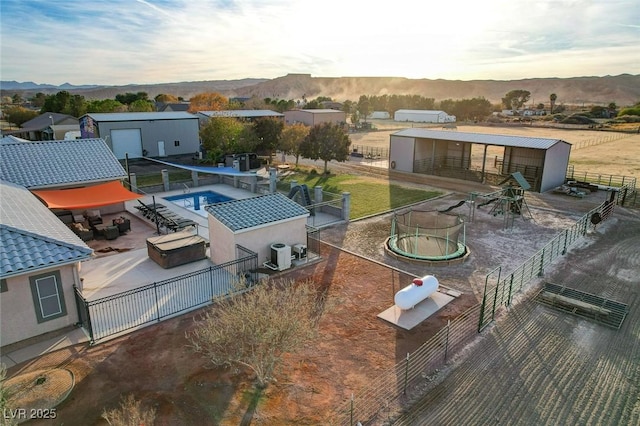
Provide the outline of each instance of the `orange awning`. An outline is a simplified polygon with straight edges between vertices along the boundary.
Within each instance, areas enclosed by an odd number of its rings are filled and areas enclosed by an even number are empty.
[[[93,208],[136,199],[143,196],[130,191],[123,187],[121,183],[116,181],[105,183],[88,187],[67,189],[47,190],[40,190],[32,191],[35,195],[44,201],[49,208],[54,209],[80,210]]]

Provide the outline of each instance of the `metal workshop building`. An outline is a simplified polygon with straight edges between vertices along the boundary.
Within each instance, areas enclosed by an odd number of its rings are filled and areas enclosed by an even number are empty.
[[[198,117],[190,112],[142,112],[120,113],[92,113],[86,114],[80,118],[80,130],[82,138],[103,138],[118,159],[124,159],[127,154],[129,158],[152,157],[164,157],[178,155],[193,154],[199,151],[200,145]]]

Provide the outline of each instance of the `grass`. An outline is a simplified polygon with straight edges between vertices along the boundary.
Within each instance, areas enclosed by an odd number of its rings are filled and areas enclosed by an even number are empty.
[[[311,189],[316,186],[323,186],[323,191],[338,194],[348,191],[351,195],[351,204],[350,219],[355,219],[395,209],[414,203],[430,199],[443,194],[437,191],[427,191],[390,184],[386,180],[346,174],[341,174],[325,176],[313,171],[307,171],[303,169],[297,169],[295,174],[287,177],[281,181],[288,184],[293,179],[301,184],[305,184]]]

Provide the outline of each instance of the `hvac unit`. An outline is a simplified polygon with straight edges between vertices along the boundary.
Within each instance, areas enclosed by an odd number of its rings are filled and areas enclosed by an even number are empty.
[[[307,257],[307,246],[303,244],[297,244],[293,245],[292,250],[293,254],[296,259],[303,259]]]
[[[286,245],[282,243],[275,243],[271,245],[271,264],[275,265],[278,271],[282,271],[291,267],[291,246]]]

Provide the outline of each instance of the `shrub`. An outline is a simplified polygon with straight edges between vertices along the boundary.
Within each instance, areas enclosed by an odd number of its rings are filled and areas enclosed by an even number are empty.
[[[141,425],[148,426],[153,424],[155,420],[155,409],[143,410],[141,406],[141,402],[135,399],[132,394],[122,398],[119,408],[110,410],[103,410],[102,418],[106,420],[109,425],[116,426],[139,426]]]

